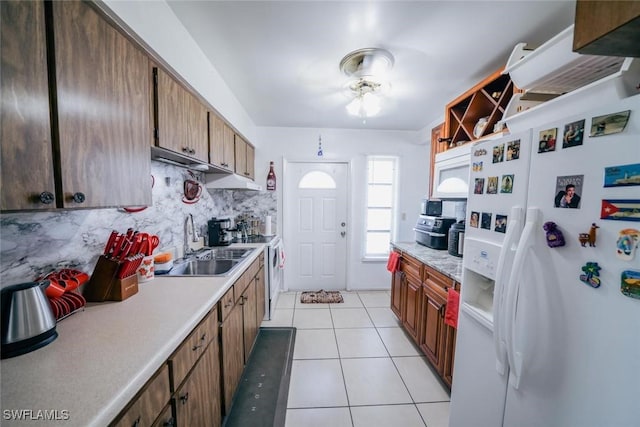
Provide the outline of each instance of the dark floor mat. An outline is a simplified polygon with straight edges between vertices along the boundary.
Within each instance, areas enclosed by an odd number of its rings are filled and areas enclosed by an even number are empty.
[[[260,328],[254,347],[245,368],[237,390],[234,396],[231,409],[223,424],[226,427],[261,427],[284,426],[292,361],[296,330],[295,328]]]

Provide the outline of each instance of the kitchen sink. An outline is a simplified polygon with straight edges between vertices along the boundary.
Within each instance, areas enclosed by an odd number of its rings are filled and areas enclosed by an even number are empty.
[[[240,260],[226,259],[210,259],[206,260],[200,259],[192,259],[180,263],[174,264],[173,268],[169,271],[168,275],[177,276],[225,276],[230,274],[241,262]]]
[[[214,259],[221,260],[240,260],[244,258],[250,254],[253,250],[253,248],[209,248],[195,255],[198,260],[210,260]]]
[[[167,274],[173,276],[229,276],[235,269],[255,248],[207,248],[181,261],[177,261],[172,268]]]

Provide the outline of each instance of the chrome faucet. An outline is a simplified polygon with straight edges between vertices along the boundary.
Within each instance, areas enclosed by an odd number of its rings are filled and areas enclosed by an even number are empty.
[[[199,242],[199,237],[196,230],[192,214],[188,214],[185,219],[184,226],[184,254],[186,255],[195,252],[191,248],[190,242]]]

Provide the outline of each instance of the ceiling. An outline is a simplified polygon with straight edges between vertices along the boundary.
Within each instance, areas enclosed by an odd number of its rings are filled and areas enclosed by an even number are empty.
[[[168,3],[244,107],[257,126],[407,130],[419,130],[443,118],[446,104],[506,63],[515,43],[526,42],[533,47],[540,45],[573,23],[575,1],[325,1],[172,1]],[[346,113],[345,106],[350,100],[343,87],[349,79],[338,70],[341,58],[353,50],[371,47],[385,48],[394,55],[395,63],[390,75],[391,89],[385,97],[381,113],[364,121]]]

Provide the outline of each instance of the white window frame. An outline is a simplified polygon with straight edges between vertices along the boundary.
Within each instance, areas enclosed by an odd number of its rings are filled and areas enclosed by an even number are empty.
[[[366,190],[363,212],[364,217],[363,226],[363,232],[362,261],[386,261],[388,257],[390,249],[388,245],[385,253],[367,253],[367,240],[369,229],[368,225],[369,197],[368,191],[370,182],[369,179],[370,161],[381,160],[392,160],[393,164],[392,193],[392,201],[390,209],[390,215],[391,217],[389,226],[390,242],[395,240],[397,226],[396,222],[397,216],[397,208],[399,177],[399,165],[400,161],[398,156],[382,155],[370,155],[366,157],[365,176],[364,182]]]

